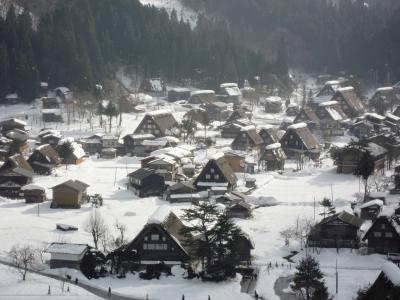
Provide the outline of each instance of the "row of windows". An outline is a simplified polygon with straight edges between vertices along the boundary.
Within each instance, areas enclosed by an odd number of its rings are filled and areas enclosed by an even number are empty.
[[[147,133],[149,131],[145,130],[142,130],[144,129],[140,130],[140,133],[143,134]],[[161,132],[157,129],[156,129],[151,132],[154,132],[155,134],[159,134]]]
[[[386,238],[391,238],[393,237],[393,233],[391,232],[385,232],[384,235]],[[382,237],[382,232],[374,232],[374,237],[378,238]]]
[[[150,240],[153,241],[159,241],[160,239],[160,235],[158,234],[152,234],[149,236],[145,236],[144,239],[146,241]],[[164,236],[162,236],[162,241],[166,241],[166,237]]]
[[[162,251],[168,250],[168,245],[164,243],[160,244],[162,243],[153,244],[149,243],[144,243],[143,246],[143,250],[164,250]]]
[[[208,180],[212,179],[212,175],[211,174],[207,174],[206,173],[205,178]],[[213,179],[217,180],[221,179],[220,178],[219,174],[214,174]]]

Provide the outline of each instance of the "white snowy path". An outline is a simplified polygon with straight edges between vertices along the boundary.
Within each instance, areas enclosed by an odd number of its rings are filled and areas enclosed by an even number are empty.
[[[14,268],[5,266],[0,264],[0,300],[11,300],[18,299],[29,300],[40,300],[45,299],[52,300],[56,299],[73,300],[77,299],[98,300],[103,299],[91,294],[83,289],[74,285],[69,284],[65,284],[63,292],[62,287],[62,283],[56,280],[36,274],[28,273],[25,281],[22,281],[20,276]],[[50,295],[48,295],[49,285],[50,287]],[[69,285],[69,292],[67,292],[67,288]]]

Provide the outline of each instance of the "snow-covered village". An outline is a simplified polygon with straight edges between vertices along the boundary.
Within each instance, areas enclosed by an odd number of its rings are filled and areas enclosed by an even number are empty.
[[[367,300],[400,299],[400,71],[394,60],[385,64],[378,59],[365,70],[357,65],[334,68],[329,61],[316,67],[305,63],[308,56],[294,50],[294,39],[288,32],[276,31],[267,40],[277,46],[269,48],[246,37],[246,48],[235,42],[241,35],[225,6],[201,5],[185,0],[149,1],[121,0],[111,1],[73,0],[70,5],[38,1],[36,6],[23,1],[0,1],[0,289],[0,299],[218,300],[297,300]],[[340,0],[318,5],[321,10],[361,9],[367,17],[372,8],[383,15],[390,13],[372,0],[362,3]],[[203,19],[211,11],[231,24],[229,30],[213,19]],[[337,49],[344,63],[351,50]],[[129,9],[135,12],[134,21],[128,21]],[[150,28],[134,22],[150,23]],[[277,0],[262,0],[273,5]],[[103,22],[106,12],[111,17]]]

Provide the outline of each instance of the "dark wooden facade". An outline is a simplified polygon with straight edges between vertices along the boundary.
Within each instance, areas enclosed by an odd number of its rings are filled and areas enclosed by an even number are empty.
[[[344,211],[331,216],[324,219],[312,229],[308,239],[308,245],[312,247],[335,248],[354,248],[358,246],[358,240],[357,233],[362,223],[362,220],[355,216]]]
[[[393,253],[400,253],[400,236],[399,232],[400,226],[400,220],[399,216],[395,215],[390,217],[384,216],[379,217],[373,224],[365,234],[362,240],[367,241],[368,249],[369,253],[380,253],[384,254]]]
[[[174,129],[178,128],[178,124],[172,114],[168,112],[156,112],[152,113],[146,114],[136,129],[134,133],[135,135],[142,134],[151,134],[157,137],[162,137],[168,135],[176,135],[177,131],[174,131]]]
[[[236,188],[237,178],[232,169],[228,163],[223,156],[215,159],[210,159],[199,175],[197,177],[194,182],[194,186],[199,190],[205,190],[209,189],[213,187],[225,187],[229,190],[232,190],[235,186]]]
[[[133,172],[128,175],[129,181],[128,185],[128,189],[133,191],[137,196],[142,197],[158,196],[162,196],[165,189],[165,181],[164,177],[155,172],[157,171],[146,168],[142,168]]]
[[[175,237],[164,228],[163,224],[150,223],[145,225],[141,232],[134,239],[124,250],[124,252],[135,252],[136,259],[135,263],[142,265],[153,264],[163,262],[166,264],[179,264],[190,260],[189,256],[178,240],[178,237]]]
[[[252,150],[256,151],[260,151],[261,146],[263,143],[263,141],[261,137],[257,132],[255,127],[254,126],[250,126],[248,127],[244,127],[237,135],[231,145],[231,148],[234,150],[247,151]]]

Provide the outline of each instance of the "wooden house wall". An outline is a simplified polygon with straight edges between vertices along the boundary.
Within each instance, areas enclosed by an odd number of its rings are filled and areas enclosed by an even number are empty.
[[[53,189],[53,195],[52,206],[57,207],[75,207],[75,208],[79,207],[82,199],[82,193],[64,186],[60,186]]]
[[[396,231],[393,228],[386,218],[380,218],[374,223],[364,238],[368,240],[368,249],[370,253],[380,253],[384,254],[391,253],[395,252],[396,253],[400,252],[400,238]]]

